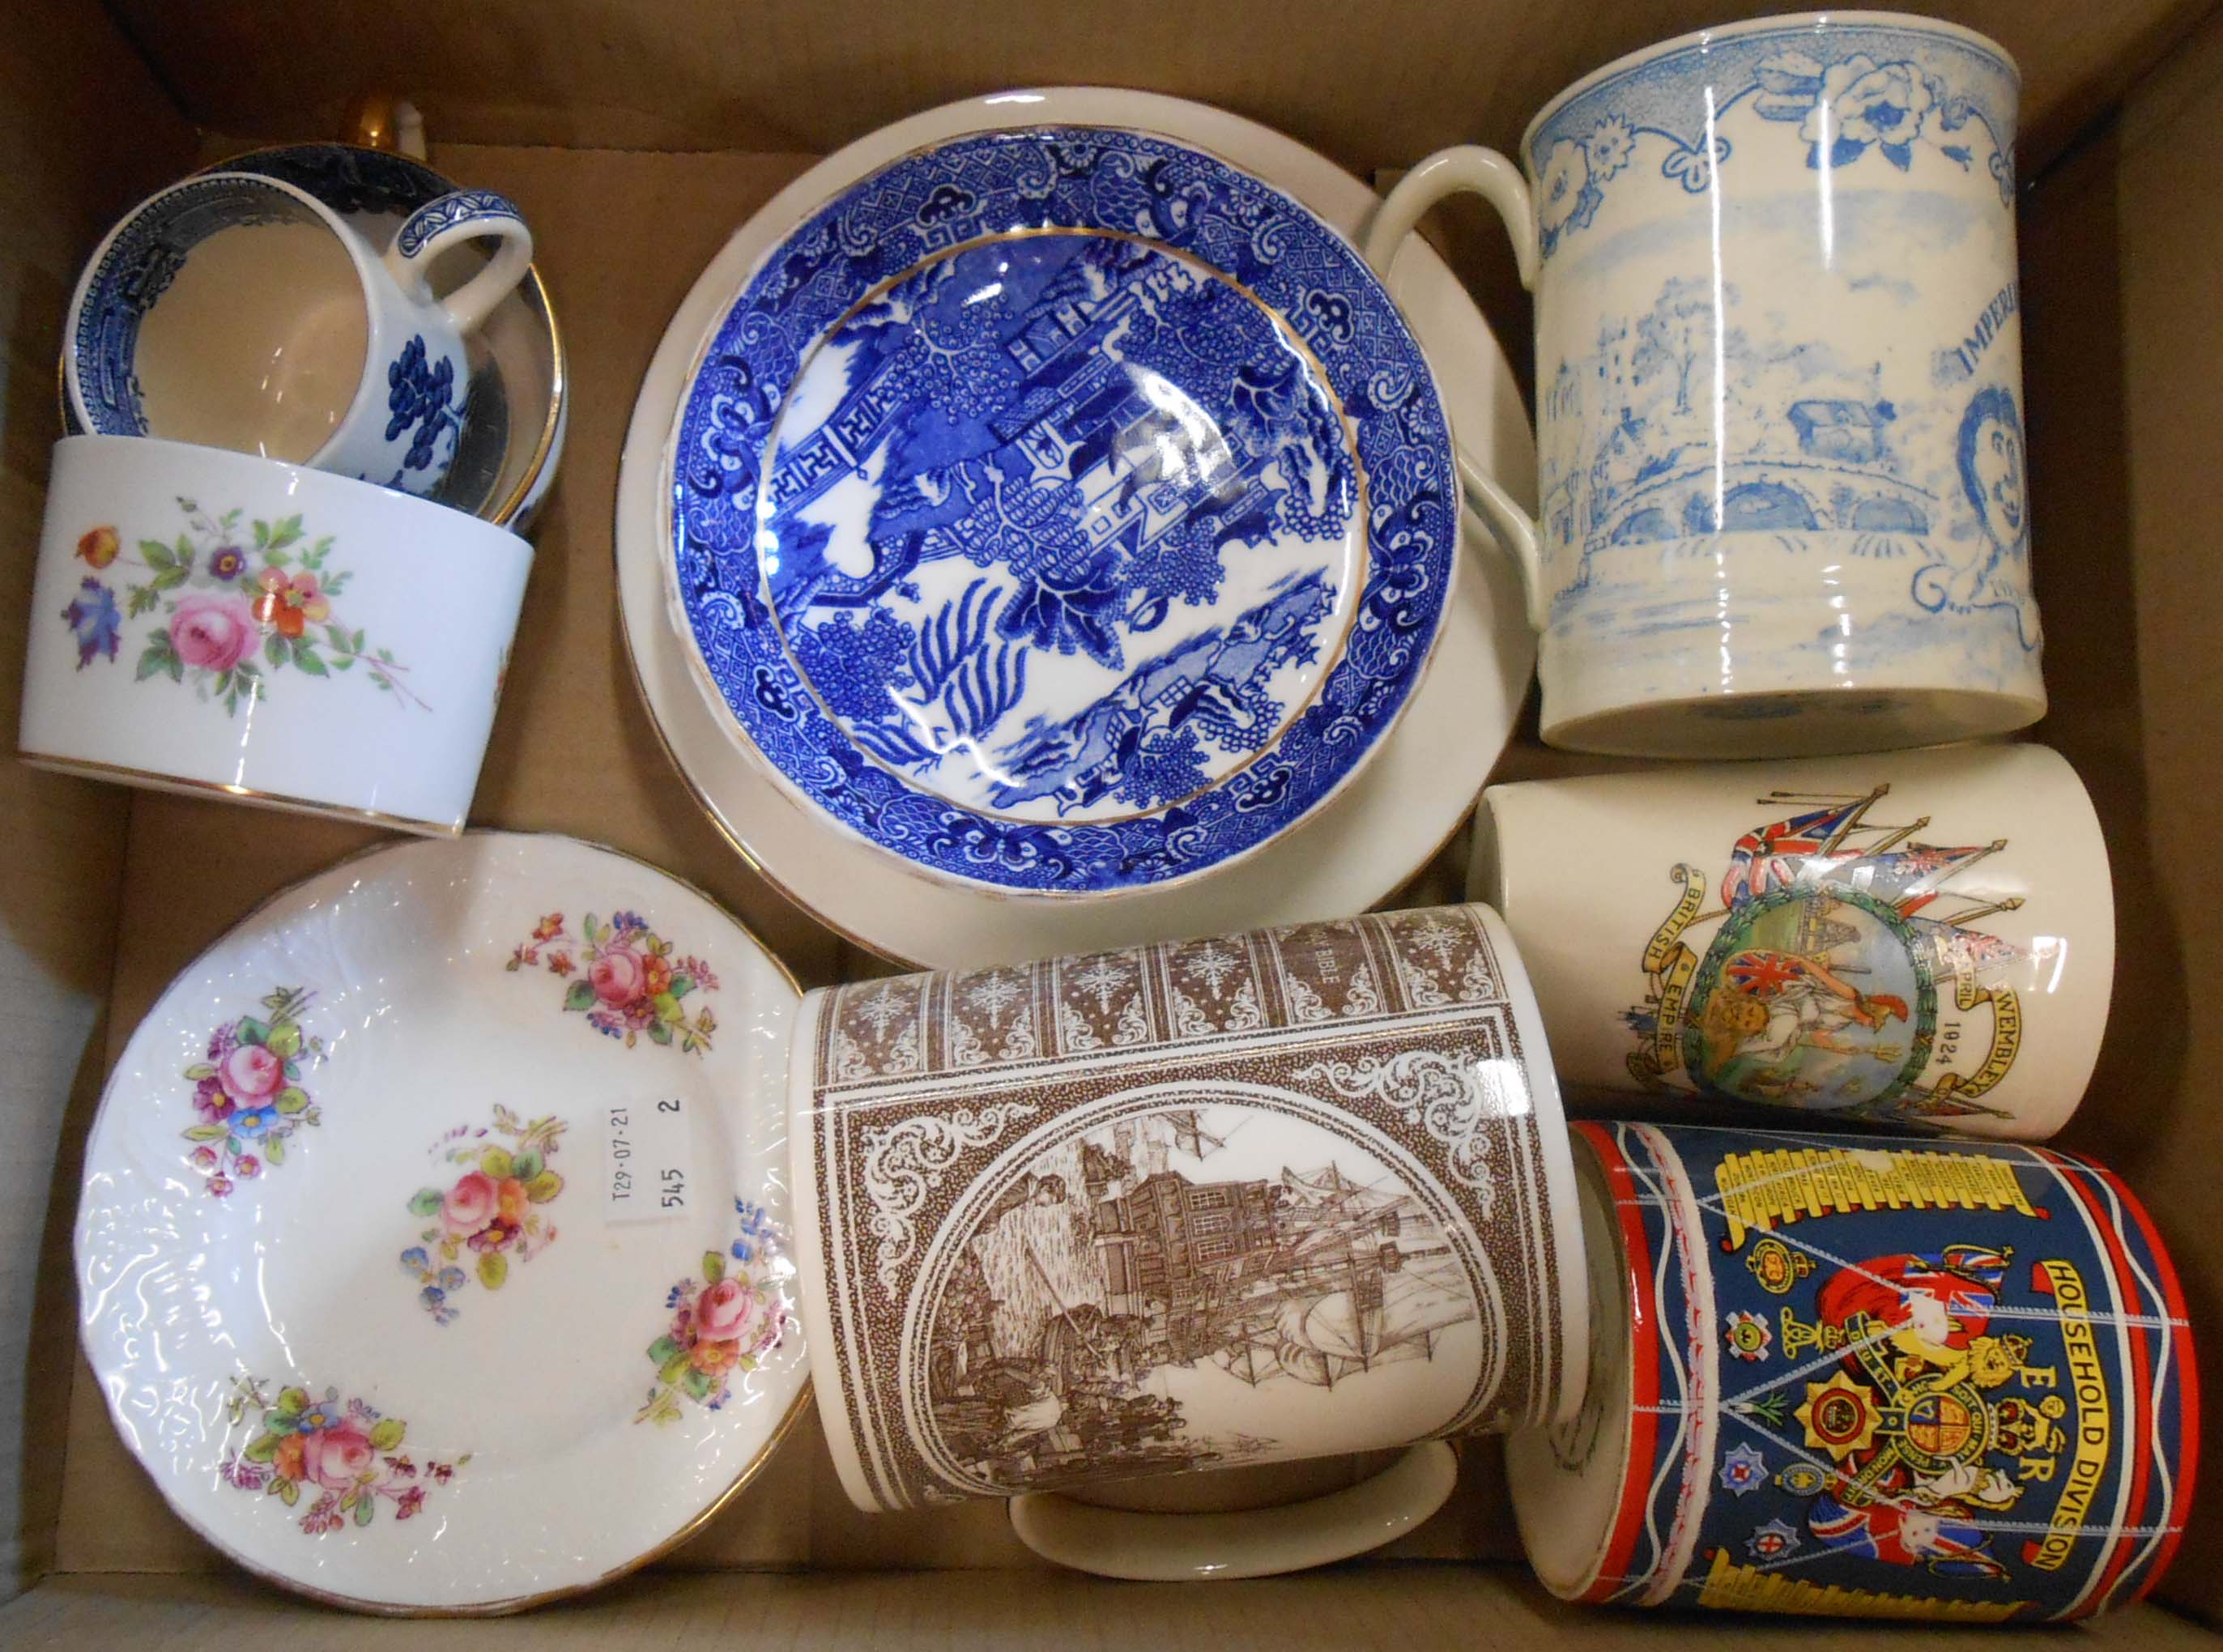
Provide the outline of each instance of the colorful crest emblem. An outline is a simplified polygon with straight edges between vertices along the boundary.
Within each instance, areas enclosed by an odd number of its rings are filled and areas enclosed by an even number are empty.
[[[1780,1520],[1772,1520],[1756,1527],[1747,1543],[1748,1552],[1756,1559],[1765,1561],[1781,1559],[1798,1548],[1802,1540],[1795,1529]]]
[[[1737,1309],[1727,1314],[1724,1321],[1724,1335],[1729,1352],[1738,1359],[1749,1362],[1762,1360],[1766,1357],[1773,1340],[1773,1334],[1766,1318],[1748,1310]]]
[[[1799,1462],[1788,1466],[1777,1478],[1777,1484],[1792,1495],[1803,1498],[1811,1497],[1823,1489],[1828,1482],[1828,1474],[1816,1465],[1805,1462]]]
[[[1942,848],[1918,840],[1927,817],[1899,826],[1868,819],[1890,789],[1881,785],[1864,794],[1833,798],[1774,791],[1756,805],[1792,811],[1736,839],[1717,883],[1691,864],[1672,868],[1681,896],[1646,949],[1647,999],[1626,1017],[1639,1042],[1628,1066],[1640,1081],[1721,1100],[1787,1105],[1845,1117],[1933,1124],[1997,1110],[1980,1100],[2005,1077],[2018,1050],[2020,1018],[2013,992],[1995,980],[2020,954],[2011,943],[1974,927],[1981,918],[2022,905],[1948,886],[2006,843]],[[1760,1276],[1770,1290],[1787,1292],[1796,1277]]]
[[[1806,1525],[1822,1544],[1950,1575],[1997,1577],[2004,1571],[1987,1547],[1987,1528],[2014,1510],[2031,1480],[2050,1481],[2068,1439],[2059,1422],[2068,1409],[2057,1370],[2031,1368],[2029,1337],[1991,1333],[1990,1321],[2011,1267],[2011,1253],[1958,1243],[1935,1253],[1873,1257],[1836,1271],[1815,1293],[1815,1321],[1801,1321],[1790,1306],[1780,1310],[1785,1353],[1839,1355],[1825,1378],[1804,1382],[1803,1401],[1792,1411],[1815,1471],[1785,1488],[1811,1499]],[[2065,1263],[2038,1264],[2048,1283]]]

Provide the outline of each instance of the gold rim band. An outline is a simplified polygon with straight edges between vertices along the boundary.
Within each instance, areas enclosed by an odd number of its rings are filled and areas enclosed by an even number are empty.
[[[464,820],[442,823],[272,791],[232,783],[211,781],[93,760],[59,755],[18,748],[17,758],[30,765],[54,772],[129,784],[135,783],[183,794],[218,796],[251,805],[314,815],[450,840],[463,835],[466,829]]]

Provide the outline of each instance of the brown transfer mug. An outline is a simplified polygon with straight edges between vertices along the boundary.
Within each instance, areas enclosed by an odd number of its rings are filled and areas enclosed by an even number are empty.
[[[838,987],[805,999],[790,1071],[802,1299],[824,1427],[846,1491],[866,1510],[1049,1491],[1118,1479],[1353,1453],[1551,1419],[1579,1404],[1588,1328],[1566,1138],[1537,1011],[1500,919],[1483,906],[1458,906]]]

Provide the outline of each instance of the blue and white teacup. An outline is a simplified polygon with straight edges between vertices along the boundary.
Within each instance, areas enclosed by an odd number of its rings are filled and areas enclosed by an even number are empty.
[[[1563,91],[1532,123],[1521,147],[1527,173],[1486,148],[1455,148],[1426,160],[1388,199],[1368,236],[1369,260],[1384,268],[1423,211],[1455,191],[1482,193],[1503,216],[1536,305],[1540,521],[1462,460],[1468,495],[1525,565],[1540,646],[1544,738],[1573,748],[1663,756],[1796,755],[1921,745],[2002,732],[2032,722],[2044,709],[2026,515],[2012,155],[2019,79],[2001,48],[1970,31],[1913,16],[1836,13],[1762,19],[1681,37],[1610,64]]]
[[[532,237],[513,203],[491,192],[457,191],[426,203],[407,217],[381,252],[311,193],[278,179],[238,171],[201,174],[151,196],[109,234],[81,277],[69,316],[64,381],[80,427],[98,435],[151,436],[261,454],[421,495],[435,489],[453,462],[464,419],[469,372],[463,341],[525,275],[532,260]],[[446,296],[435,296],[427,275],[444,249],[482,236],[499,243],[485,267]]]

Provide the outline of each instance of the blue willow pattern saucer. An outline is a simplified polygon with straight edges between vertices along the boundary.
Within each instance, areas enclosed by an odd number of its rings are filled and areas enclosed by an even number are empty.
[[[1330,797],[1389,728],[1420,675],[1447,596],[1458,539],[1448,427],[1419,347],[1362,259],[1300,205],[1206,154],[1124,129],[1060,128],[962,138],[900,160],[827,205],[766,258],[720,327],[687,389],[675,449],[674,527],[680,602],[708,675],[753,743],[794,791],[854,833],[936,873],[1016,889],[1084,893],[1162,883],[1210,868],[1286,829]]]

